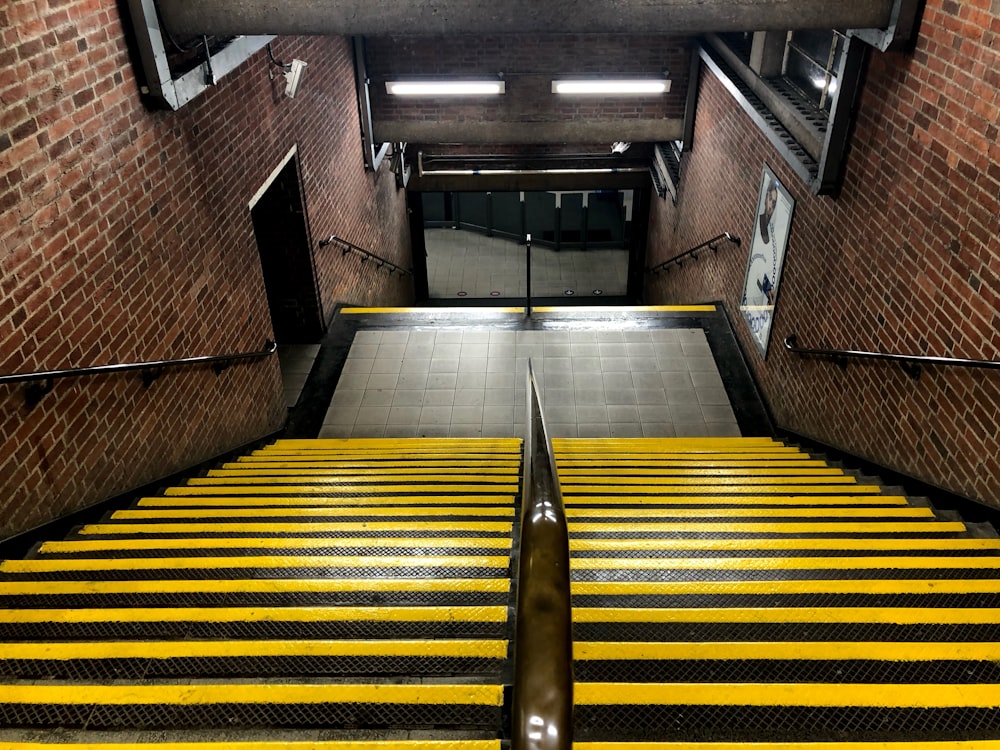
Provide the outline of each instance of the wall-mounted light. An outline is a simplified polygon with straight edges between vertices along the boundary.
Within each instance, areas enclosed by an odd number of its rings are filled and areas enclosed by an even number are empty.
[[[505,94],[505,82],[501,80],[425,80],[423,81],[389,81],[385,83],[387,94],[401,96],[487,96]]]
[[[616,79],[565,79],[552,81],[552,92],[557,94],[572,95],[602,95],[606,96],[625,95],[657,95],[669,92],[671,81],[667,79],[618,78]]]

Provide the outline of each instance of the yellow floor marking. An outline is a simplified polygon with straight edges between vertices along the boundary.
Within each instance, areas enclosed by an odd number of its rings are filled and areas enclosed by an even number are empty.
[[[355,450],[391,447],[404,451],[422,447],[455,447],[459,453],[493,446],[516,447],[522,443],[521,438],[465,438],[431,437],[426,438],[286,438],[275,440],[269,447],[291,447],[308,448],[337,446]]]
[[[714,312],[718,309],[713,305],[656,305],[652,306],[576,306],[572,307],[554,306],[532,306],[532,313],[564,313],[572,315],[593,312],[620,313],[669,312]]]
[[[48,660],[149,658],[154,659],[230,657],[447,657],[505,659],[509,642],[502,640],[429,640],[236,640],[214,641],[128,641],[110,642],[0,643],[0,660],[25,659]]]
[[[856,742],[846,741],[812,742],[686,742],[573,742],[573,750],[1000,750],[1000,740],[936,740],[934,741],[862,741]]]
[[[603,477],[615,477],[628,478],[633,484],[646,480],[638,477],[654,478],[679,477],[691,476],[716,477],[785,476],[813,476],[818,477],[843,476],[843,471],[839,469],[806,466],[789,468],[752,466],[740,467],[667,467],[646,468],[642,467],[631,468],[605,467],[585,468],[559,467],[559,477],[571,478],[575,481],[597,481]]]
[[[16,582],[0,580],[0,596],[26,595],[127,594],[152,593],[172,594],[179,593],[289,593],[374,592],[497,592],[504,593],[509,591],[509,578],[483,579],[433,579],[409,578],[311,579],[291,579],[223,579],[209,580],[35,581]]]
[[[1000,622],[1000,609],[993,608],[889,607],[791,607],[683,608],[581,608],[573,608],[573,622],[704,623],[788,623],[875,624],[993,625]]]
[[[753,451],[747,451],[675,454],[652,453],[640,458],[633,454],[603,453],[596,451],[591,455],[572,453],[564,453],[556,455],[556,462],[560,467],[598,467],[603,466],[627,468],[638,466],[654,468],[658,466],[713,466],[719,464],[738,466],[752,466],[763,464],[770,466],[779,466],[785,464],[793,466],[814,464],[818,466],[827,466],[826,462],[813,459],[808,453],[803,453],[792,448],[761,448]]]
[[[141,498],[137,504],[142,507],[184,507],[194,505],[214,507],[243,506],[247,507],[284,505],[317,507],[322,506],[341,506],[353,508],[355,515],[361,515],[360,509],[371,507],[391,505],[406,506],[459,506],[463,505],[496,506],[513,506],[514,495],[436,495],[345,497],[287,496],[219,496],[175,495],[171,496]]]
[[[571,595],[679,595],[700,594],[721,595],[818,594],[915,594],[920,595],[943,594],[1000,594],[1000,579],[945,579],[935,580],[911,579],[889,580],[882,579],[864,580],[804,580],[750,581],[647,582],[571,582]]]
[[[698,643],[686,642],[576,642],[573,646],[573,658],[577,660],[868,660],[906,662],[959,660],[968,661],[1000,661],[1000,643],[958,642],[763,642],[751,641]]]
[[[708,471],[693,471],[682,474],[671,471],[667,475],[634,477],[594,475],[572,476],[559,475],[560,483],[563,487],[572,489],[579,484],[608,484],[618,486],[630,485],[667,486],[683,486],[689,484],[716,484],[720,486],[770,484],[776,485],[791,484],[857,484],[858,480],[839,471],[831,474],[822,474],[815,469],[811,471],[793,472],[787,476],[773,476],[768,473],[753,476],[743,472],[724,474]]]
[[[97,684],[53,685],[6,684],[0,695],[0,704],[102,705],[172,705],[337,703],[360,704],[463,705],[502,706],[504,686],[467,684],[457,685],[435,684],[346,684],[334,683],[312,684],[259,684],[242,682],[235,684],[213,684],[195,683],[183,685],[101,685]]]
[[[508,556],[292,556],[276,556],[170,557],[157,558],[137,557],[10,560],[0,562],[0,573],[35,573],[65,571],[136,570],[181,570],[249,568],[271,569],[290,568],[470,568],[507,568],[511,562]]]
[[[590,505],[650,505],[669,506],[685,504],[714,505],[778,505],[782,506],[801,505],[815,506],[828,505],[850,506],[857,505],[879,506],[883,505],[906,506],[910,502],[903,495],[858,495],[808,495],[802,496],[790,495],[741,495],[737,496],[725,495],[631,495],[605,496],[599,495],[569,495],[564,498],[566,507]]]
[[[152,524],[120,523],[93,524],[83,527],[79,533],[86,535],[134,534],[183,534],[230,533],[236,532],[249,534],[270,533],[318,533],[380,531],[396,534],[418,531],[438,531],[445,534],[459,530],[466,531],[511,533],[512,524],[508,522],[439,521],[430,522],[393,522],[370,521],[366,522],[268,523],[236,522],[231,524],[223,523],[156,523]]]
[[[676,551],[712,551],[795,550],[896,551],[957,550],[963,551],[1000,550],[1000,539],[988,538],[922,538],[918,539],[874,538],[852,539],[839,538],[785,539],[651,539],[603,538],[598,539],[570,539],[569,546],[571,551],[665,550]]]
[[[560,477],[560,482],[564,489],[577,490],[579,485],[609,485],[613,487],[636,486],[644,487],[701,485],[715,485],[725,487],[734,486],[767,485],[777,486],[796,484],[856,485],[857,481],[854,477],[841,475],[829,476],[811,476],[805,475],[783,476],[718,476],[696,472],[691,476],[629,477],[582,476]],[[190,480],[190,482],[207,483],[203,480]]]
[[[652,470],[675,468],[729,468],[733,469],[752,468],[827,468],[825,461],[811,459],[808,454],[790,455],[786,454],[776,458],[769,454],[764,454],[757,456],[750,454],[736,454],[729,457],[715,454],[710,458],[668,458],[648,459],[634,462],[611,456],[602,459],[562,458],[558,459],[558,468],[572,470],[592,469],[627,470],[631,469]]]
[[[851,518],[874,517],[915,518],[934,518],[933,510],[925,507],[894,507],[805,508],[797,507],[769,508],[640,508],[582,508],[570,507],[565,510],[567,519],[597,518],[642,518],[648,521],[655,521],[659,515],[665,518],[783,518],[792,517]]]
[[[571,485],[561,482],[562,492],[567,497],[579,494],[602,494],[617,493],[621,495],[628,495],[637,492],[645,494],[697,493],[721,495],[728,494],[782,494],[801,495],[813,493],[818,494],[835,494],[839,492],[847,494],[879,494],[881,490],[879,486],[825,482],[818,484],[807,484],[799,483],[786,485],[774,482],[736,481],[731,483],[712,480],[707,482],[693,481],[682,483],[666,483],[655,486],[645,484],[638,488],[619,484],[613,481],[607,483],[588,485]],[[299,492],[300,490],[285,487],[284,492]],[[283,489],[278,486],[275,491]],[[264,492],[259,489],[254,492]]]
[[[0,623],[97,622],[364,622],[371,621],[396,622],[506,622],[508,609],[504,606],[428,607],[298,607],[286,608],[270,607],[216,608],[133,608],[0,610]]]
[[[317,483],[338,482],[343,483],[360,482],[365,483],[410,482],[417,484],[432,482],[456,482],[454,477],[483,484],[508,483],[517,481],[517,472],[506,472],[501,475],[476,473],[476,477],[470,477],[468,469],[450,472],[435,471],[425,474],[406,472],[397,472],[389,473],[377,470],[360,473],[347,474],[337,471],[327,471],[290,469],[285,470],[248,471],[244,470],[210,470],[205,478],[200,478],[195,484],[215,484],[205,479],[239,479],[241,483],[250,484],[276,482],[292,478],[303,483]]]
[[[378,494],[433,493],[448,494],[457,494],[479,492],[517,493],[520,486],[516,483],[490,485],[488,486],[473,484],[441,484],[427,485],[405,484],[387,484],[375,486],[334,481],[325,482],[321,485],[277,484],[267,484],[255,485],[249,482],[242,484],[219,484],[220,480],[203,479],[205,480],[191,479],[187,486],[169,487],[164,494],[176,496],[208,494],[230,495],[235,494],[321,494],[348,493],[361,495]]]
[[[961,570],[969,569],[982,570],[1000,568],[1000,556],[972,556],[952,557],[930,556],[883,556],[875,557],[846,556],[842,557],[753,557],[679,558],[661,557],[639,558],[571,557],[571,569],[578,570],[741,570],[747,571],[836,570],[872,569],[892,571],[938,569]]]
[[[600,532],[610,533],[633,532],[686,533],[748,533],[767,534],[838,533],[851,535],[862,534],[911,533],[957,533],[966,531],[964,524],[959,522],[918,521],[864,522],[761,522],[708,523],[698,522],[628,523],[624,524],[610,523],[568,522],[569,533]]]
[[[223,742],[200,741],[196,742],[111,743],[107,742],[83,743],[58,743],[59,750],[354,750],[391,750],[397,747],[413,750],[501,750],[501,740],[396,740],[347,741],[343,740],[265,741],[248,741],[230,740]],[[53,750],[53,742],[5,742],[3,746],[9,750]],[[921,747],[908,750],[925,750]],[[881,748],[871,748],[868,750],[881,750]],[[950,746],[945,750],[953,750]]]
[[[524,307],[479,307],[475,308],[463,307],[439,307],[431,308],[409,307],[357,307],[355,308],[342,308],[339,314],[419,314],[423,313],[436,315],[449,314],[460,314],[465,318],[471,317],[475,318],[497,313],[524,314]]]
[[[300,468],[338,469],[348,471],[390,470],[395,471],[460,471],[473,468],[478,471],[494,473],[509,472],[517,472],[521,462],[517,460],[451,460],[444,458],[413,461],[392,460],[376,461],[367,461],[352,459],[332,459],[326,460],[310,456],[303,456],[299,458],[272,456],[242,456],[235,462],[223,464],[223,468],[229,469],[244,468]]]
[[[340,537],[324,538],[302,537],[252,537],[248,538],[184,538],[162,539],[121,539],[44,542],[38,550],[42,553],[76,553],[102,551],[214,549],[264,549],[365,548],[449,549],[457,548],[511,550],[512,540],[508,538],[494,537],[447,538],[439,537]]]
[[[517,477],[519,473],[517,466],[506,467],[488,466],[447,466],[429,467],[425,465],[395,467],[370,465],[357,467],[348,467],[312,462],[301,462],[297,464],[289,462],[256,462],[254,463],[226,463],[221,469],[209,471],[209,476],[225,476],[232,477],[258,475],[263,476],[303,476],[301,475],[368,477],[375,475],[389,477],[410,476],[419,477],[418,481],[426,480],[426,475],[438,476],[445,475],[466,476],[473,467],[477,475],[484,479],[496,477],[493,481],[499,481],[505,477]]]
[[[474,507],[468,508],[448,506],[444,507],[409,506],[399,508],[379,506],[361,508],[356,507],[317,507],[302,503],[308,507],[250,508],[178,508],[131,510],[115,511],[111,517],[117,520],[150,520],[155,519],[264,518],[274,517],[289,518],[350,518],[355,519],[359,516],[372,517],[404,517],[408,520],[441,516],[450,517],[459,516],[495,518],[513,517],[515,512],[513,507]]]
[[[449,448],[400,451],[363,451],[335,450],[267,449],[251,452],[250,457],[269,461],[280,460],[351,461],[365,462],[404,461],[409,463],[438,462],[436,465],[457,461],[461,462],[474,461],[490,465],[497,461],[515,461],[520,459],[521,449],[507,450],[480,451],[461,453]]]
[[[574,704],[579,705],[706,705],[729,706],[798,706],[926,708],[966,707],[991,709],[1000,707],[1000,692],[995,684],[876,684],[796,683],[792,684],[756,683],[749,684],[675,683],[593,683],[577,682],[574,686]]]

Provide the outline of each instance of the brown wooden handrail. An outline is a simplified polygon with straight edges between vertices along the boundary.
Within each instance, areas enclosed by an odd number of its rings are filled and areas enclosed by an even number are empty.
[[[533,370],[529,360],[527,380],[527,425],[525,441],[525,464],[522,494],[521,533],[516,613],[513,705],[512,750],[571,750],[572,740],[573,677],[568,531],[552,450],[539,404]]]

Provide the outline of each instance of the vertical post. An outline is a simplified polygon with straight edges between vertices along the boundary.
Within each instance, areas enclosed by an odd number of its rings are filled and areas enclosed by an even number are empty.
[[[526,234],[526,293],[525,316],[530,318],[531,314],[531,233]]]

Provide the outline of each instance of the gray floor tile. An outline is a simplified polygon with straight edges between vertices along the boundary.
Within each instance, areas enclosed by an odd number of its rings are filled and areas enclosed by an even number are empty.
[[[486,372],[465,372],[461,371],[461,363],[460,368],[456,381],[456,388],[469,388],[482,389],[486,388],[487,376]]]
[[[432,354],[432,359],[458,359],[461,355],[461,351],[462,347],[461,343],[435,343]]]
[[[424,391],[424,397],[423,406],[427,407],[440,406],[453,406],[456,392],[456,389],[428,389]]]
[[[717,370],[713,371],[699,371],[688,373],[696,388],[723,388],[724,384]]]
[[[481,404],[477,406],[457,406],[453,407],[451,420],[452,424],[468,424],[473,423],[478,425],[482,425],[483,419],[484,408]]]
[[[629,389],[633,389],[633,382],[631,372],[627,370],[619,372],[605,372],[603,376],[604,387],[605,391],[615,391]]]
[[[463,357],[459,360],[458,373],[486,373],[487,361],[486,357]]]
[[[466,330],[462,332],[462,341],[463,345],[468,344],[487,344],[490,340],[490,331],[487,329],[479,329],[475,330]]]
[[[426,385],[427,389],[455,389],[457,386],[457,380],[458,376],[457,371],[449,373],[433,373],[429,374]]]
[[[324,424],[321,428],[318,434],[318,438],[350,438],[353,430],[353,422],[349,424]]]
[[[485,402],[485,388],[460,388],[455,391],[454,406],[478,406],[481,408]]]
[[[630,373],[631,370],[628,357],[606,357],[602,356],[601,359],[602,372],[607,373],[617,372],[622,373]]]
[[[712,405],[729,404],[728,397],[724,388],[696,388],[698,398],[698,402],[703,405],[707,404]]]
[[[390,408],[387,418],[387,425],[418,425],[421,411],[421,406],[394,406]]]
[[[574,371],[574,388],[577,390],[603,390],[604,386],[603,374],[599,371],[595,372],[582,372]]]
[[[420,424],[446,425],[451,422],[451,416],[453,407],[449,405],[426,405],[421,407]]]
[[[657,360],[659,369],[662,374],[678,372],[688,373],[689,369],[686,360],[682,357],[672,357],[668,358],[658,358]]]
[[[578,426],[578,437],[585,438],[606,438],[611,436],[610,426],[608,422],[596,423],[585,423],[581,422]]]
[[[515,385],[514,381],[515,377],[512,371],[508,372],[487,372],[485,388],[489,389],[498,388],[507,388],[512,389]]]
[[[697,406],[698,402],[697,391],[693,388],[673,388],[665,389],[667,404],[692,405]]]
[[[554,423],[576,423],[577,419],[577,407],[571,404],[565,405],[545,406],[545,413],[546,419]]]
[[[617,357],[619,358],[628,356],[625,344],[621,339],[609,341],[602,341],[598,344],[600,357],[605,358]]]
[[[491,345],[495,343],[510,344],[514,344],[516,339],[516,331],[498,330],[490,330],[488,340]]]
[[[660,372],[637,372],[633,371],[632,376],[632,380],[633,384],[636,389],[663,389],[663,383]]]
[[[636,393],[634,389],[630,387],[626,388],[611,388],[605,389],[605,400],[608,406],[630,405],[634,406],[637,402]]]
[[[550,437],[555,438],[574,438],[578,437],[578,425],[574,422],[572,423],[555,423],[547,424]]]
[[[450,422],[446,422],[438,424],[421,422],[418,426],[417,431],[417,435],[421,437],[450,437]]]
[[[457,344],[461,344],[464,332],[461,330],[439,330],[436,332],[435,345],[448,343]]]
[[[393,407],[419,407],[424,405],[425,390],[421,389],[405,390],[400,389],[395,391],[391,404]]]
[[[389,389],[395,389],[398,381],[398,374],[371,374],[366,384],[366,390]]]
[[[677,343],[654,343],[653,348],[654,356],[658,359],[679,359],[684,356],[681,344]]]
[[[404,358],[400,370],[400,374],[409,373],[428,373],[430,369],[431,358]]]
[[[664,405],[667,403],[665,393],[662,388],[656,389],[639,389],[637,388],[635,392],[636,403],[641,406],[648,405]]]
[[[485,405],[490,406],[501,405],[510,405],[515,403],[515,389],[491,389],[486,391],[485,398]]]
[[[557,406],[571,405],[575,403],[574,390],[566,388],[545,388],[542,395],[543,406],[546,408]]]
[[[611,437],[621,438],[632,437],[642,437],[643,435],[641,423],[633,422],[620,423],[610,422],[610,429]]]
[[[514,408],[512,403],[505,405],[486,405],[483,409],[483,424],[511,424],[514,420]]]
[[[472,358],[480,358],[484,359],[488,356],[489,350],[488,343],[466,343],[463,341],[460,352],[461,359]]]
[[[433,330],[410,330],[407,341],[408,346],[412,344],[417,345],[433,345],[437,337],[437,331]]]
[[[378,425],[385,425],[387,421],[390,409],[390,406],[361,406],[355,420],[355,424]]]
[[[378,350],[375,359],[401,359],[404,355],[406,348],[406,344],[385,344],[385,336],[383,336],[383,342],[378,346]]]
[[[401,438],[410,438],[419,436],[419,425],[415,422],[411,424],[387,424],[385,430],[384,437]]]
[[[487,353],[488,358],[508,358],[513,360],[515,353],[515,347],[514,343],[493,343],[492,341],[488,344]]]
[[[350,435],[353,438],[379,438],[384,437],[385,429],[385,424],[355,424]]]
[[[667,423],[672,421],[672,415],[669,406],[653,405],[643,405],[640,412],[640,419],[642,422],[661,423]]]
[[[382,335],[382,331],[376,330],[364,330],[356,332],[353,341],[354,344],[369,345],[378,345],[381,341]]]
[[[695,403],[681,403],[675,404],[671,403],[669,406],[674,423],[704,422],[703,412],[700,406]]]
[[[686,370],[675,372],[661,372],[660,375],[663,387],[667,390],[687,390],[693,387],[691,375]]]
[[[725,422],[736,424],[736,419],[732,407],[727,403],[725,404],[703,404],[701,408],[706,422],[712,423]]]
[[[380,345],[406,345],[409,340],[410,332],[407,330],[387,330],[382,332],[381,340],[379,341]]]
[[[427,373],[401,373],[398,378],[396,385],[396,390],[422,390],[426,388],[428,377]]]
[[[377,358],[374,361],[371,374],[399,374],[402,363],[402,358],[388,359]]]
[[[674,428],[676,437],[709,437],[708,426],[703,422],[674,422]]]
[[[349,357],[342,369],[342,375],[355,374],[360,374],[365,375],[370,374],[374,362],[374,358],[357,358]]]
[[[668,422],[647,422],[643,421],[641,425],[643,437],[674,437],[675,433],[673,424]]]
[[[457,373],[459,370],[459,358],[440,358],[434,357],[430,363],[430,373]]]
[[[362,398],[361,407],[387,407],[391,405],[396,391],[393,389],[385,389],[377,390],[367,389]]]
[[[694,372],[701,372],[705,371],[712,372],[716,372],[717,368],[714,359],[709,356],[707,357],[686,357],[686,360],[689,371]]]
[[[581,402],[578,398],[576,409],[577,419],[579,423],[604,423],[608,422],[608,413],[607,406],[602,404],[595,404],[587,402]]]
[[[511,437],[515,436],[514,427],[512,423],[490,423],[484,422],[482,426],[482,437]]]
[[[648,329],[631,329],[629,330],[623,330],[623,336],[624,340],[627,344],[638,343],[650,343],[652,340]]]
[[[482,423],[471,423],[467,424],[461,423],[453,423],[449,426],[448,437],[458,437],[477,438],[482,436]]]
[[[741,433],[738,426],[735,422],[730,423],[720,422],[709,422],[706,426],[707,435],[711,437],[740,437]]]
[[[582,374],[589,373],[593,374],[602,372],[602,361],[600,357],[586,356],[572,358],[572,364],[574,373],[578,373]]]
[[[638,426],[640,422],[638,408],[634,405],[613,405],[609,404],[607,408],[608,410],[608,419],[611,424],[629,422]]]
[[[377,356],[379,345],[375,344],[364,344],[354,343],[351,347],[349,353],[349,357],[355,359],[373,359]]]
[[[430,359],[433,353],[433,343],[415,343],[411,342],[406,345],[404,354],[404,358]]]
[[[328,410],[324,418],[324,425],[354,425],[360,406],[351,406],[349,407],[335,407]]]
[[[640,372],[659,373],[659,364],[657,359],[653,357],[641,357],[629,356],[629,361],[630,369],[633,373]]]

